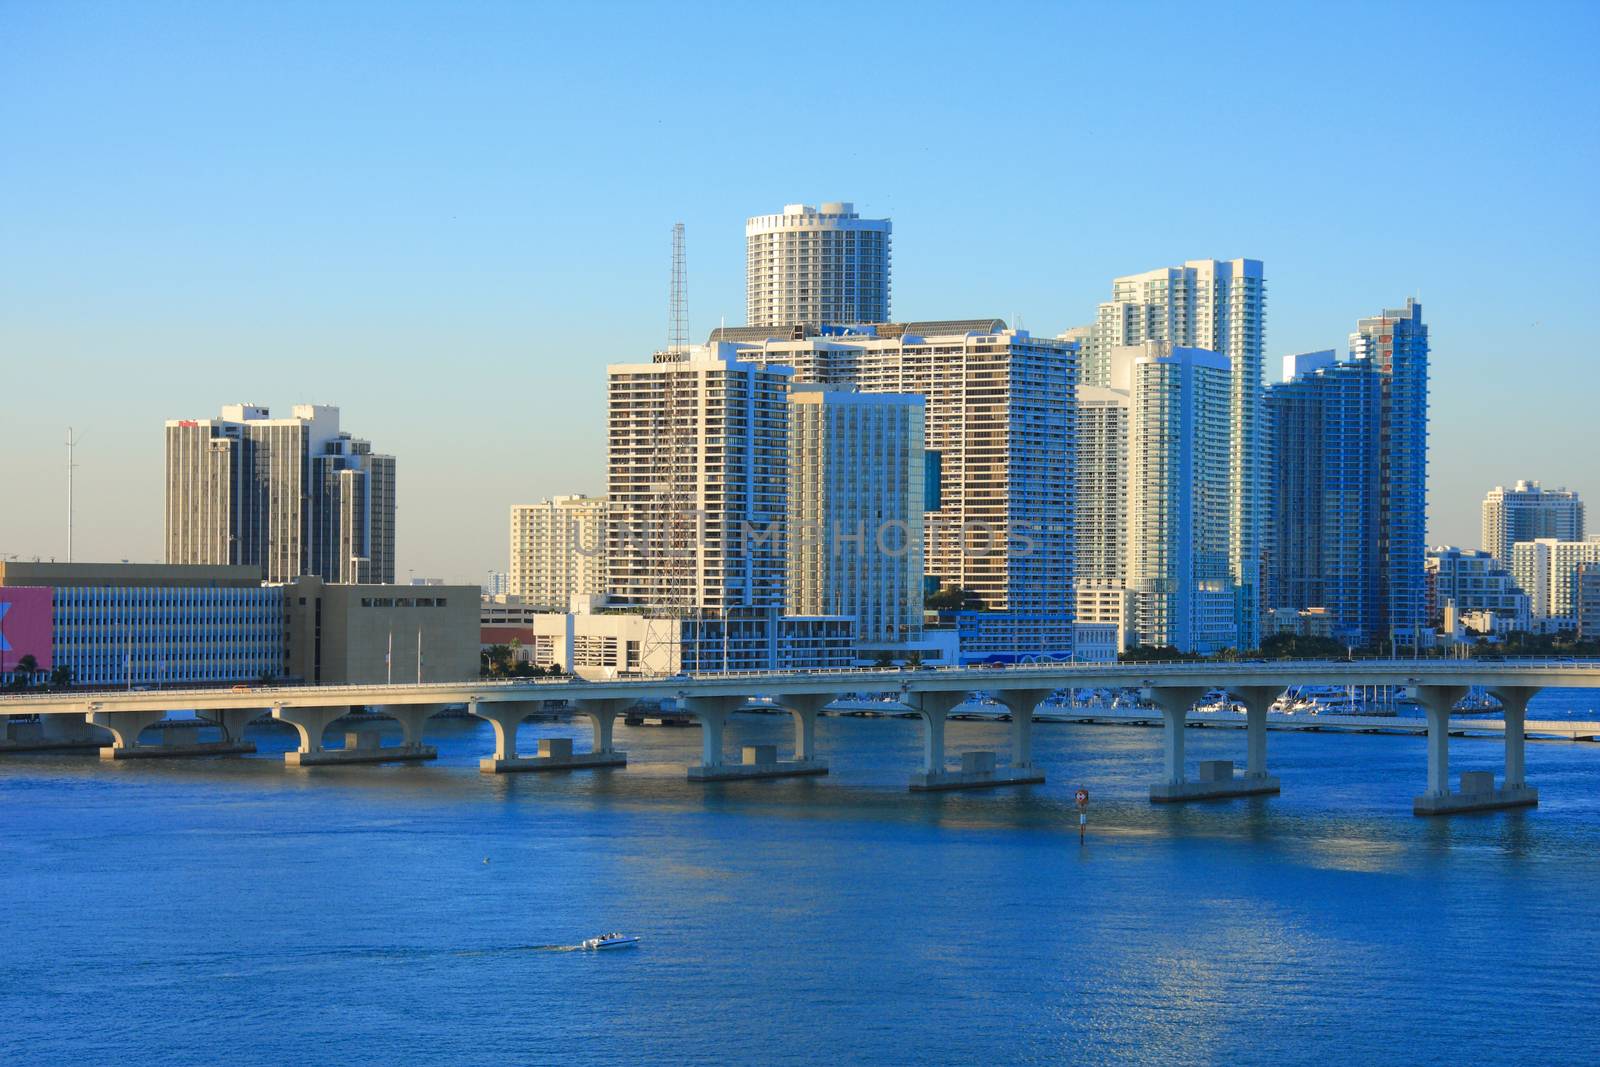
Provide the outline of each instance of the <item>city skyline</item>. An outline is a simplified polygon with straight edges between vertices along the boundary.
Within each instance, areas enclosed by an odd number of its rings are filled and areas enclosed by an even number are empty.
[[[1595,335],[1581,283],[1597,226],[1582,178],[1596,151],[1578,136],[1597,94],[1588,80],[1555,92],[1584,62],[1572,21],[1593,22],[1587,10],[1506,36],[1470,14],[1429,19],[1435,45],[1376,85],[1327,86],[1302,72],[1339,61],[1346,38],[1318,32],[1320,15],[1254,12],[1266,25],[1240,35],[1202,24],[1154,26],[1148,47],[1182,79],[1211,68],[1183,55],[1227,50],[1284,91],[1250,107],[1285,133],[1266,147],[1179,131],[1169,149],[1194,167],[1244,167],[1250,180],[1205,185],[1207,212],[1192,211],[1195,185],[1114,168],[1060,168],[1080,131],[1098,130],[1110,148],[1138,145],[1137,119],[1107,124],[1116,92],[1108,60],[1088,56],[1070,72],[1030,72],[1002,114],[992,88],[946,89],[908,53],[888,60],[907,83],[887,100],[911,150],[852,148],[811,154],[750,120],[768,109],[810,103],[775,84],[729,99],[709,73],[674,74],[681,112],[615,85],[583,100],[556,84],[575,58],[554,54],[538,75],[516,62],[514,42],[539,34],[576,39],[593,27],[575,12],[539,16],[491,6],[470,26],[320,25],[313,41],[292,11],[266,17],[194,12],[180,27],[138,12],[14,12],[0,113],[20,135],[0,171],[12,255],[0,270],[0,350],[5,362],[80,385],[7,391],[0,444],[10,469],[27,473],[29,506],[0,514],[0,554],[65,558],[67,425],[78,428],[75,555],[80,559],[161,559],[160,421],[241,401],[341,404],[355,426],[402,461],[395,574],[473,580],[505,567],[504,521],[509,505],[604,489],[604,365],[643,359],[665,341],[670,225],[688,224],[690,339],[743,321],[745,220],[794,204],[843,200],[894,225],[894,319],[995,315],[1042,338],[1091,320],[1108,278],[1197,257],[1252,257],[1266,262],[1272,284],[1264,360],[1338,345],[1355,317],[1417,295],[1429,309],[1433,356],[1428,543],[1477,546],[1478,506],[1488,488],[1526,478],[1596,493],[1581,435],[1587,390],[1549,387],[1582,378]],[[942,148],[978,134],[1020,143],[1041,162],[1038,176],[996,173]],[[730,168],[714,192],[673,166],[736,143],[783,157],[785,168]],[[330,99],[314,88],[345,84],[341,59],[362,33],[377,34],[365,88]],[[1368,183],[1354,159],[1373,140],[1407,140],[1407,167]],[[645,20],[604,61],[647,69],[661,62]],[[1036,33],[1093,34],[1108,16],[1071,12],[1027,16]],[[1539,57],[1513,85],[1478,81],[1472,57]],[[1506,433],[1505,398],[1538,387],[1538,433]],[[438,31],[460,49],[419,72],[405,61]],[[613,180],[631,157],[666,164],[652,183]],[[896,26],[925,51],[960,34],[944,27]],[[735,48],[747,25],[711,28],[701,48]],[[1483,132],[1519,143],[1517,169],[1496,161]],[[260,60],[292,46],[305,68],[301,80]],[[630,153],[585,131],[597,121],[621,122]],[[573,321],[605,322],[600,345],[571,343]],[[316,162],[294,171],[261,167],[258,151]],[[1297,33],[1298,54],[1275,56],[1266,31]],[[227,132],[222,116],[244,115],[262,148]],[[594,149],[580,167],[554,147],[567,142]],[[112,171],[123,180],[93,187],[66,177]],[[166,118],[155,137],[134,140],[150,112]],[[885,15],[857,15],[860,32],[886,29]],[[1195,94],[1226,105],[1221,88],[1197,82]],[[21,162],[46,159],[51,182]]]

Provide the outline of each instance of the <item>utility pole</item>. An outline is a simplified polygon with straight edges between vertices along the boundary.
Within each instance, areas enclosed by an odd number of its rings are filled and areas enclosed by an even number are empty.
[[[74,433],[73,428],[69,426],[67,430],[66,442],[67,454],[67,543],[66,560],[69,564],[73,562],[74,489],[74,471],[76,467],[74,456],[75,447],[79,440]]]

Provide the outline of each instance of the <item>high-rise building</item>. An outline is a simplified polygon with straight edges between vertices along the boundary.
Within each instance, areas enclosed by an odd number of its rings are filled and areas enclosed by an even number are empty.
[[[1428,336],[1419,305],[1409,300],[1405,308],[1360,320],[1350,339],[1349,359],[1341,362],[1329,350],[1286,358],[1286,381],[1267,390],[1270,467],[1267,603],[1272,611],[1326,609],[1334,637],[1349,644],[1392,647],[1416,642],[1429,619],[1424,568]]]
[[[924,399],[913,395],[860,393],[847,386],[797,385],[789,395],[787,613],[800,616],[843,615],[855,618],[862,650],[891,651],[921,637],[923,604]]]
[[[1081,385],[1077,392],[1075,519],[1076,621],[1080,624],[1109,624],[1117,626],[1116,649],[1123,650],[1132,636],[1133,618],[1127,584],[1128,499],[1129,389]]]
[[[1228,260],[1198,260],[1114,279],[1112,299],[1100,305],[1094,322],[1062,336],[1082,341],[1082,381],[1088,385],[1109,386],[1113,349],[1155,341],[1216,352],[1229,360],[1231,375],[1229,489],[1229,578],[1236,592],[1235,623],[1244,648],[1258,643],[1262,595],[1260,569],[1261,539],[1264,520],[1262,399],[1261,395],[1266,297],[1263,264],[1255,259]]]
[[[1073,631],[1073,481],[1077,347],[1070,342],[1032,337],[995,319],[966,323],[878,324],[822,336],[808,329],[799,337],[740,344],[739,360],[826,373],[823,384],[854,384],[864,393],[919,394],[926,402],[926,447],[939,473],[937,506],[925,514],[925,571],[942,586],[966,589],[985,609],[960,618],[963,658],[976,659],[1071,655]]]
[[[1351,361],[1369,361],[1380,378],[1381,404],[1379,431],[1379,507],[1382,518],[1378,540],[1382,589],[1379,630],[1396,648],[1408,638],[1415,644],[1428,621],[1423,563],[1426,547],[1426,515],[1429,339],[1419,303],[1409,298],[1404,308],[1385,310],[1379,315],[1361,319],[1349,339]]]
[[[1233,400],[1230,360],[1215,352],[1152,341],[1112,352],[1113,382],[1121,376],[1115,365],[1125,361],[1129,388],[1128,507],[1125,579],[1131,595],[1136,643],[1204,654],[1244,645],[1255,633],[1241,629],[1235,613],[1237,590],[1230,564],[1230,412]]]
[[[799,204],[786,205],[782,213],[750,217],[747,222],[747,323],[752,326],[786,326],[792,324],[839,324],[887,321],[889,315],[891,223],[888,219],[862,219],[850,203],[823,203],[820,208]]]
[[[1578,577],[1581,570],[1586,564],[1600,564],[1600,536],[1581,541],[1558,541],[1554,539],[1539,539],[1513,544],[1511,573],[1517,584],[1529,596],[1532,615],[1542,630],[1573,630],[1577,624]]]
[[[1486,495],[1482,505],[1482,548],[1506,565],[1510,563],[1513,544],[1517,542],[1550,539],[1561,541],[1580,541],[1584,539],[1585,523],[1584,505],[1576,492],[1562,488],[1546,490],[1536,481],[1518,481],[1511,490],[1499,485]]]
[[[579,495],[553,497],[535,504],[513,505],[510,512],[510,570],[505,592],[545,611],[569,611],[573,596],[594,596],[606,593],[606,499]]]
[[[166,424],[166,558],[169,563],[257,566],[267,581],[284,581],[310,574],[329,582],[394,582],[396,486],[394,457],[372,453],[370,443],[339,431],[339,408],[297,404],[289,418],[272,418],[267,408],[253,405],[225,405],[219,419],[169,420]]]
[[[1381,640],[1382,590],[1379,538],[1383,518],[1380,508],[1380,460],[1381,382],[1371,361],[1338,362],[1332,350],[1285,358],[1284,381],[1267,389],[1269,471],[1266,600],[1268,610],[1296,612],[1316,609],[1325,613],[1333,638],[1350,645],[1365,646]]]
[[[848,616],[786,616],[788,431],[790,369],[738,362],[735,345],[719,343],[660,355],[655,362],[609,366],[607,584],[609,605],[676,620],[677,656],[665,656],[688,672],[848,665],[854,654],[855,628]],[[620,657],[629,665],[664,661],[660,650],[641,647]]]
[[[700,613],[781,611],[784,605],[787,447],[789,369],[738,362],[734,346],[721,344],[691,349],[683,359],[609,366],[607,591],[617,604]]]

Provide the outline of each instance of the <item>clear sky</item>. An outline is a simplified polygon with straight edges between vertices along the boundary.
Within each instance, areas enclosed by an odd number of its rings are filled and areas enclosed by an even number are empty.
[[[1087,320],[1114,276],[1203,257],[1264,259],[1269,283],[1268,355],[1343,346],[1355,319],[1419,295],[1433,340],[1430,539],[1476,546],[1483,491],[1522,476],[1577,487],[1600,507],[1595,428],[1600,343],[1595,286],[1600,5],[973,4],[731,6],[339,3],[0,3],[0,556],[65,554],[65,427],[78,428],[77,558],[155,560],[162,554],[162,420],[213,415],[223,402],[340,403],[347,428],[399,457],[399,573],[474,581],[505,564],[508,505],[559,492],[603,491],[604,365],[642,358],[665,341],[671,223],[687,223],[692,334],[743,321],[743,218],[791,203],[843,199],[895,222],[893,312],[904,319],[998,315],[1047,335]]]

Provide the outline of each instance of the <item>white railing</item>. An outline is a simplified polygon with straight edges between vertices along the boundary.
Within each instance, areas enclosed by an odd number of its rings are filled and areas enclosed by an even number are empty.
[[[1600,659],[1530,659],[1398,660],[1161,661],[1107,664],[1039,663],[994,666],[866,667],[779,671],[769,670],[598,680],[566,678],[479,679],[451,682],[200,688],[75,690],[67,692],[17,692],[0,695],[0,707],[20,704],[37,705],[134,698],[180,702],[186,699],[247,698],[264,704],[343,694],[462,693],[555,690],[622,687],[659,692],[662,687],[773,680],[817,681],[838,678],[847,690],[868,681],[898,684],[932,678],[972,680],[979,689],[1004,688],[1006,678],[1020,675],[1068,678],[1079,676],[1125,680],[1129,686],[1177,677],[1219,683],[1260,675],[1274,680],[1305,674],[1340,673],[1352,679],[1374,674],[1391,677],[1396,674],[1418,677],[1469,674],[1504,674],[1511,677],[1532,672],[1600,672]]]

